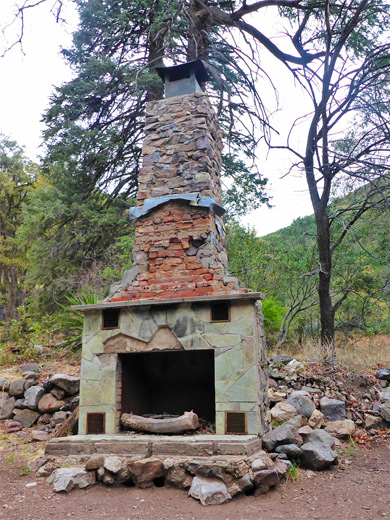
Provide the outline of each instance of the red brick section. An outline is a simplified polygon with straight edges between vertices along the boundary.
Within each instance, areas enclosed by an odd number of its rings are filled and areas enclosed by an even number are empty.
[[[237,284],[230,281],[225,286],[223,279],[226,269],[226,254],[222,245],[224,237],[220,237],[216,227],[214,214],[206,208],[191,207],[186,202],[174,201],[163,205],[153,213],[137,220],[134,256],[139,259],[138,264],[142,271],[130,286],[115,294],[109,301],[116,302],[143,299],[159,299],[183,297],[206,296],[248,291],[243,289],[237,290]]]

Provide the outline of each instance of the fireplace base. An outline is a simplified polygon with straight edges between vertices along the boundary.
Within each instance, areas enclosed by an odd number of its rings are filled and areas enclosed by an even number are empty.
[[[206,435],[180,436],[132,434],[123,433],[114,435],[79,435],[68,437],[51,439],[46,446],[45,454],[55,456],[67,456],[101,454],[111,454],[127,456],[136,455],[146,457],[157,456],[200,456],[209,457],[221,455],[233,455],[250,456],[261,449],[261,442],[258,436],[254,435]]]

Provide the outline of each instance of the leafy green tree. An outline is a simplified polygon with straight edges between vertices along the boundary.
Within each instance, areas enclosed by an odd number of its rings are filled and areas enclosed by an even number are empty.
[[[18,308],[24,303],[25,295],[23,284],[23,280],[25,269],[25,250],[19,246],[16,240],[16,233],[22,221],[22,206],[28,199],[38,172],[38,167],[26,158],[21,147],[15,142],[3,136],[0,136],[0,305],[5,305],[5,319],[14,319],[18,318]]]

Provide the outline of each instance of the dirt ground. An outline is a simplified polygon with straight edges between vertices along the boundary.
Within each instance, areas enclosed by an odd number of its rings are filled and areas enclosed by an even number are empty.
[[[370,448],[357,447],[354,453],[346,453],[348,445],[343,446],[340,464],[327,471],[314,473],[299,469],[298,479],[289,480],[265,496],[243,496],[223,505],[203,507],[183,491],[164,487],[144,490],[122,487],[109,488],[98,485],[86,490],[74,490],[68,494],[54,494],[51,485],[47,484],[45,479],[36,479],[33,473],[23,474],[23,465],[17,456],[14,462],[10,450],[0,450],[0,519],[15,520],[45,520],[70,518],[80,520],[153,520],[162,519],[177,520],[275,520],[279,519],[340,520],[375,520],[390,517],[390,440],[381,439],[373,442]]]

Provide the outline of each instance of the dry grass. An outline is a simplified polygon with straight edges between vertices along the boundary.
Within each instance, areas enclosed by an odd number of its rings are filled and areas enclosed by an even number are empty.
[[[336,349],[337,360],[340,364],[345,365],[357,364],[361,365],[370,366],[382,365],[390,366],[390,336],[382,335],[367,337],[357,337],[346,340],[338,339]],[[306,340],[301,345],[295,344],[288,345],[281,353],[296,357],[302,361],[318,361],[322,359],[322,352],[319,342],[314,340]],[[271,351],[268,355],[271,357],[276,353]]]

